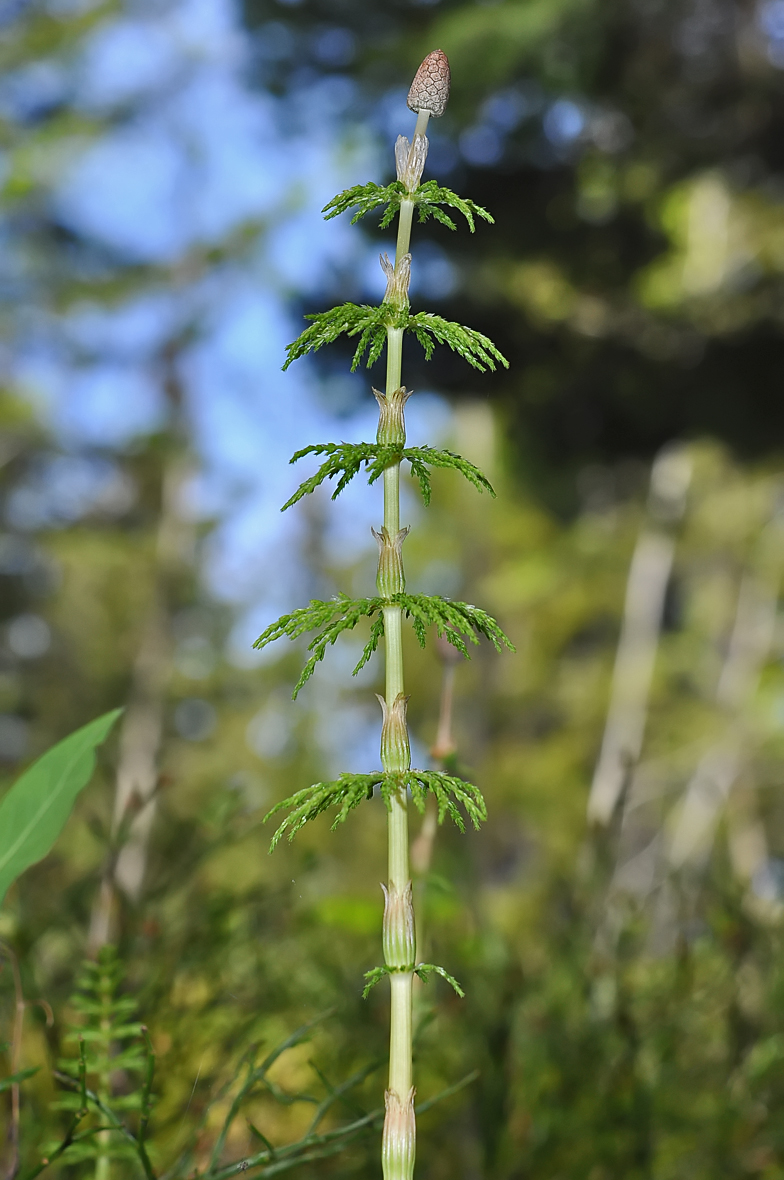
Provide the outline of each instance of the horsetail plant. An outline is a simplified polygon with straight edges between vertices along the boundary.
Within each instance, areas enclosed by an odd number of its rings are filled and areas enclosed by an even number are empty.
[[[312,324],[289,346],[285,365],[343,336],[359,337],[351,368],[375,363],[386,345],[386,390],[372,390],[380,408],[376,444],[321,444],[296,452],[292,463],[308,455],[327,456],[317,472],[303,483],[285,505],[286,509],[327,480],[337,479],[333,500],[363,467],[370,484],[383,478],[384,525],[374,533],[379,549],[376,597],[354,599],[341,595],[328,601],[315,600],[271,624],[254,644],[259,650],[284,635],[293,640],[308,631],[317,631],[308,648],[310,654],[293,693],[295,697],[332,644],[365,617],[371,620],[370,636],[355,671],[359,671],[385,639],[386,683],[382,705],[381,772],[370,774],[343,773],[334,781],[316,783],[277,805],[269,814],[289,810],[272,840],[272,849],[284,834],[290,839],[304,824],[331,808],[338,809],[333,828],[377,789],[388,812],[388,880],[384,890],[383,947],[384,965],[368,973],[365,993],[384,976],[389,976],[391,991],[389,1077],[382,1142],[382,1167],[385,1180],[412,1180],[416,1142],[412,1064],[412,976],[441,973],[462,996],[459,986],[443,968],[416,961],[415,928],[409,861],[408,795],[419,812],[424,812],[428,791],[434,796],[440,822],[447,815],[464,831],[462,809],[476,828],[486,817],[485,801],[476,787],[448,773],[411,769],[403,669],[402,620],[408,618],[422,647],[431,626],[462,654],[483,635],[499,650],[513,647],[497,623],[478,607],[437,596],[407,592],[401,549],[409,530],[400,526],[400,463],[408,462],[426,503],[430,500],[430,467],[455,468],[479,490],[494,491],[480,470],[452,452],[426,447],[406,448],[404,409],[411,392],[402,385],[402,349],[405,332],[415,335],[429,360],[436,343],[448,345],[480,372],[508,363],[493,343],[481,333],[427,312],[410,312],[411,232],[415,210],[421,224],[432,218],[451,229],[457,228],[444,207],[461,213],[473,233],[477,218],[493,221],[485,210],[431,180],[421,184],[428,148],[428,119],[442,115],[449,95],[450,73],[447,57],[440,49],[426,56],[412,83],[407,104],[417,116],[412,143],[401,134],[395,146],[396,180],[385,186],[370,183],[345,190],[323,209],[326,220],[353,209],[353,223],[372,210],[382,209],[381,228],[399,219],[394,263],[385,254],[379,259],[387,281],[384,298],[378,307],[348,303],[308,318]]]

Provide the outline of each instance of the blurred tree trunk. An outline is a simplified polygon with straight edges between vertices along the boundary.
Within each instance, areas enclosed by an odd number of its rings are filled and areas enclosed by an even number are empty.
[[[765,571],[758,568],[745,572],[740,586],[736,615],[728,652],[716,692],[717,705],[727,716],[726,731],[703,756],[687,788],[678,820],[668,850],[668,862],[672,869],[704,865],[711,847],[716,826],[730,792],[745,764],[753,737],[749,729],[749,709],[757,690],[763,667],[770,655],[774,632],[779,591],[780,569],[778,565]]]
[[[194,561],[194,526],[183,515],[183,492],[194,467],[187,451],[182,414],[182,389],[177,370],[180,348],[176,341],[164,351],[164,385],[170,410],[169,446],[164,450],[160,473],[160,514],[157,529],[154,581],[151,601],[134,665],[127,706],[122,725],[111,829],[111,850],[93,910],[88,941],[91,954],[115,938],[118,889],[133,903],[140,898],[147,866],[149,842],[157,805],[160,755],[164,732],[166,698],[172,671],[173,646],[172,615],[181,596],[182,581],[192,572]]]
[[[648,524],[640,534],[632,559],[627,585],[622,627],[613,674],[610,702],[599,759],[596,767],[588,803],[588,819],[604,827],[609,823],[641,753],[646,723],[648,700],[675,548],[674,532],[684,513],[691,476],[691,464],[685,449],[679,446],[668,446],[657,457],[652,466],[648,510],[653,524]]]

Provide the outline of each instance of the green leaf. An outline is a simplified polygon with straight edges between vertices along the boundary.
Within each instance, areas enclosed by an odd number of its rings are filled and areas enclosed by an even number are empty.
[[[86,725],[54,746],[33,764],[10,789],[0,803],[0,905],[10,886],[27,868],[47,855],[64,826],[78,794],[91,778],[95,763],[95,748],[103,742],[122,711],[116,709]]]

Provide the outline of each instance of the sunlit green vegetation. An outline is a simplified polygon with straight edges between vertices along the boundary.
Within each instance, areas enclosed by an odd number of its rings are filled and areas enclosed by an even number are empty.
[[[416,993],[418,1104],[477,1076],[421,1113],[418,1168],[422,1180],[701,1180],[784,1177],[784,810],[784,681],[781,618],[781,121],[784,89],[769,5],[724,15],[710,5],[535,2],[372,7],[246,0],[246,22],[263,37],[276,22],[307,47],[322,25],[341,24],[355,36],[356,58],[340,70],[358,79],[368,100],[406,81],[421,55],[438,43],[452,56],[454,89],[441,147],[465,146],[448,183],[492,212],[496,225],[451,235],[430,220],[418,234],[446,237],[458,269],[455,292],[437,303],[449,322],[478,324],[511,362],[509,371],[467,377],[442,348],[410,383],[455,395],[455,414],[443,445],[488,473],[496,500],[435,469],[430,508],[404,475],[408,589],[486,606],[515,644],[518,655],[498,658],[486,641],[456,666],[453,734],[457,747],[445,769],[480,786],[489,814],[480,831],[439,828],[418,891],[422,959],[449,965],[466,998],[435,976]],[[342,636],[293,705],[306,639],[256,667],[226,658],[234,611],[209,593],[199,569],[213,526],[187,516],[177,495],[198,465],[177,385],[188,326],[161,350],[170,417],[157,433],[90,455],[109,464],[105,491],[80,512],[17,528],[8,506],[39,487],[64,449],[30,409],[30,389],[7,381],[2,396],[0,729],[4,793],[34,757],[85,722],[124,705],[122,728],[99,752],[97,772],[52,854],[13,886],[0,912],[0,1085],[13,1071],[15,1018],[22,1022],[20,1111],[22,1176],[65,1134],[73,1113],[61,1106],[79,1067],[74,1030],[88,1026],[82,961],[117,946],[116,988],[133,1023],[145,1024],[156,1063],[147,1144],[152,1169],[209,1170],[278,1149],[280,1162],[322,1114],[296,1177],[376,1175],[388,1014],[384,986],[362,999],[364,975],[378,964],[386,810],[378,798],[333,832],[326,814],[270,855],[265,812],[306,784],[331,780],[345,767],[341,749],[376,713],[373,666],[351,679],[370,629]],[[46,203],[57,174],[104,126],[66,103],[21,126],[3,114],[2,209],[19,287],[3,288],[2,339],[12,349],[21,297],[59,316],[81,302],[114,308],[141,290],[169,291],[250,252],[266,228],[254,222],[168,266],[81,250]],[[73,53],[113,5],[59,18],[33,4],[3,28],[3,70]],[[85,1053],[85,1083],[139,1132],[147,1049],[135,1030],[113,1044],[132,1053],[123,1072]],[[436,739],[443,661],[407,636],[410,732],[423,760]],[[315,597],[373,595],[375,553],[346,564],[313,543],[307,576]],[[621,635],[635,632],[636,607],[648,619],[647,648],[612,680]],[[140,1175],[116,1130],[102,1140],[113,1180]],[[651,570],[663,595],[660,615],[631,592],[630,570]],[[301,62],[281,56],[257,82],[283,95]],[[1,1164],[11,1168],[12,1089],[0,1089]],[[97,1163],[64,1158],[44,1175],[93,1177]],[[324,482],[304,523],[317,533],[333,485]],[[622,739],[613,746],[605,731],[612,698]]]

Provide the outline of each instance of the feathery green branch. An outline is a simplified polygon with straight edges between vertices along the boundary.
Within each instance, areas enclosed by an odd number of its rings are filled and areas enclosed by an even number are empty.
[[[471,200],[460,197],[448,188],[438,185],[434,179],[419,186],[412,198],[418,207],[418,219],[422,224],[431,216],[452,230],[456,230],[456,223],[439,206],[446,205],[455,209],[464,216],[472,233],[475,229],[475,215],[492,224],[494,220],[488,211]]]
[[[379,358],[385,342],[388,327],[405,327],[407,311],[396,308],[390,303],[383,303],[378,307],[346,303],[321,313],[307,315],[303,318],[313,321],[287,349],[287,358],[283,366],[284,372],[293,361],[334,341],[344,334],[350,338],[361,335],[351,365],[351,372],[355,371],[368,351],[367,364],[368,368]]]
[[[335,780],[316,783],[299,791],[274,806],[264,818],[264,822],[280,811],[290,808],[290,812],[274,833],[270,847],[271,853],[285,834],[291,841],[299,830],[331,807],[338,807],[339,811],[332,824],[332,831],[347,818],[348,814],[373,794],[374,788],[382,783],[384,778],[383,771],[369,774],[343,773]]]
[[[371,969],[363,974],[366,982],[362,994],[362,998],[367,999],[372,988],[384,978],[393,973],[389,967],[383,965]]]
[[[489,338],[477,331],[430,313],[422,312],[409,316],[406,326],[408,331],[412,331],[423,348],[427,360],[431,359],[435,342],[445,344],[460,355],[473,367],[482,372],[488,368],[495,372],[497,362],[508,368],[508,361]]]
[[[411,770],[404,775],[405,784],[411,792],[412,800],[420,814],[424,814],[428,790],[432,793],[436,801],[439,825],[448,814],[461,832],[465,832],[465,825],[457,804],[461,805],[476,830],[487,817],[486,803],[480,790],[473,784],[454,776],[442,772]]]
[[[304,481],[283,508],[287,508],[327,480],[336,480],[333,500],[363,468],[370,484],[384,472],[384,523],[379,538],[378,597],[353,600],[343,595],[326,602],[316,601],[272,623],[254,644],[259,649],[285,634],[293,639],[312,629],[317,631],[308,648],[310,655],[293,693],[295,697],[331,644],[364,616],[371,620],[370,634],[355,672],[372,656],[386,630],[386,691],[381,741],[382,771],[371,774],[342,773],[337,779],[316,783],[275,806],[266,818],[283,810],[288,812],[272,838],[271,848],[329,809],[334,811],[333,829],[378,788],[389,812],[389,871],[384,920],[385,967],[368,972],[366,990],[396,966],[401,968],[392,988],[389,1073],[382,1157],[384,1175],[399,1180],[413,1177],[415,1120],[412,1078],[412,1014],[413,912],[406,796],[422,813],[429,790],[435,797],[439,823],[448,815],[465,831],[464,813],[476,827],[486,816],[485,801],[476,787],[446,773],[401,769],[410,763],[405,703],[401,615],[411,620],[418,641],[424,647],[430,625],[463,654],[484,635],[499,650],[513,646],[495,620],[477,607],[441,597],[391,591],[405,585],[400,548],[408,530],[400,528],[399,464],[406,458],[426,503],[431,499],[431,467],[455,467],[480,490],[493,490],[482,472],[453,453],[424,447],[405,448],[404,406],[408,393],[402,382],[402,342],[404,330],[414,333],[429,361],[437,343],[447,345],[480,372],[509,364],[492,341],[479,332],[426,312],[410,314],[408,295],[411,227],[416,206],[420,223],[433,218],[453,231],[457,228],[450,211],[460,212],[474,233],[477,217],[493,222],[487,211],[432,181],[420,184],[428,149],[426,130],[429,118],[442,115],[449,93],[449,66],[444,52],[436,49],[421,64],[406,101],[418,117],[412,141],[401,135],[395,149],[397,180],[385,187],[372,183],[343,190],[323,208],[326,220],[353,209],[352,223],[380,207],[383,228],[400,212],[394,263],[381,256],[388,287],[380,308],[350,303],[309,317],[310,325],[288,348],[285,366],[345,334],[359,337],[350,369],[375,363],[388,343],[386,392],[376,394],[380,410],[377,448],[365,443],[310,446],[297,453],[292,461],[313,454],[326,457],[315,474]],[[422,963],[416,969],[422,978],[438,972],[462,995],[461,987],[442,967]],[[244,1163],[269,1162],[268,1176],[281,1165],[261,1133],[266,1151]]]
[[[514,646],[495,620],[486,612],[470,604],[454,601],[440,595],[411,594],[404,592],[394,596],[392,602],[401,606],[406,616],[410,618],[420,646],[424,647],[426,642],[426,628],[430,625],[435,625],[439,637],[443,636],[464,655],[469,656],[463,637],[476,645],[479,641],[478,637],[482,635],[491,641],[499,653],[504,645],[509,651],[515,651]]]
[[[415,966],[415,974],[421,978],[423,982],[427,982],[433,973],[437,974],[449,983],[459,997],[464,999],[465,993],[457,980],[442,967],[434,964],[422,964]]]
[[[352,208],[357,210],[350,221],[354,224],[366,214],[383,205],[387,205],[379,224],[380,228],[387,228],[399,209],[401,201],[408,195],[402,182],[397,180],[385,186],[380,186],[372,182],[361,185],[355,185],[335,196],[322,210],[326,221],[334,218]]]
[[[425,505],[429,505],[431,496],[431,485],[428,467],[449,468],[457,471],[480,492],[486,490],[495,499],[495,492],[490,482],[480,469],[461,456],[447,450],[432,448],[428,445],[420,447],[408,447],[403,450],[401,458],[411,464],[411,476],[417,479]],[[377,477],[374,473],[368,482],[372,482]]]
[[[308,646],[308,651],[313,653],[306,663],[293,692],[294,699],[315,670],[316,664],[324,658],[327,646],[334,644],[341,633],[353,629],[361,617],[369,617],[378,612],[384,601],[378,598],[352,599],[342,594],[330,600],[312,600],[308,606],[281,617],[269,626],[255,642],[253,647],[260,650],[285,635],[293,640],[307,631],[321,629]],[[383,616],[378,616],[371,629],[371,634],[353,674],[357,674],[376,650],[383,631]]]
[[[368,475],[368,482],[373,483],[388,465],[399,462],[402,456],[401,450],[392,446],[381,446],[377,443],[331,444],[312,445],[297,451],[290,460],[292,464],[311,454],[329,456],[317,472],[302,483],[280,510],[284,511],[312,492],[326,480],[341,475],[331,497],[334,501],[364,465]]]

